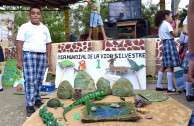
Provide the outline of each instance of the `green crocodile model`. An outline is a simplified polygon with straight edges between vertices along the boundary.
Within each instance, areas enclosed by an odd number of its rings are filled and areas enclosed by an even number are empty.
[[[81,104],[86,103],[86,101],[88,101],[94,99],[99,99],[100,100],[104,98],[105,95],[106,97],[107,93],[104,91],[98,91],[96,92],[92,92],[85,95],[79,99],[75,102],[71,104],[68,108],[65,109],[63,113],[64,119],[66,121],[68,120],[65,118],[65,114],[69,111],[74,107]]]

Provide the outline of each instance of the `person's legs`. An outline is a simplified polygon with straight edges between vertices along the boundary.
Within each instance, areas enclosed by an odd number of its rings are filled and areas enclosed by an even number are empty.
[[[87,41],[91,41],[92,39],[91,40],[92,31],[94,27],[97,27],[97,22],[98,14],[94,13],[91,13],[90,18],[90,24],[89,35],[87,39]]]
[[[194,99],[194,95],[192,93],[192,86],[193,84],[189,76],[187,76],[186,81],[186,100],[189,101],[193,101]],[[188,75],[189,71],[189,69],[187,73]]]
[[[184,89],[186,92],[186,80],[187,74],[187,70],[184,70],[183,77]]]
[[[98,14],[97,17],[97,26],[100,26],[103,37],[104,40],[110,40],[112,38],[108,38],[105,33],[104,26],[102,20],[101,15]]]
[[[26,107],[27,115],[28,117],[32,115],[35,111],[34,109],[35,99],[34,97],[35,93],[34,95],[35,91],[34,93],[36,82],[36,55],[32,54],[34,53],[27,52],[23,52],[23,68],[24,84],[25,89],[26,103]]]
[[[37,70],[36,68],[37,72],[36,70],[37,75],[36,73],[37,77],[36,75],[37,84],[35,86],[35,106],[39,108],[43,103],[41,101],[40,92],[42,85],[42,81],[43,83],[44,76],[47,66],[47,59],[46,54],[37,54]]]
[[[91,37],[93,28],[91,26],[89,30],[89,35],[87,39],[87,41],[91,41],[92,40]]]
[[[189,126],[194,126],[194,106],[190,117],[190,119],[188,125]]]
[[[103,35],[104,40],[110,40],[112,38],[108,38],[105,33],[104,26],[105,25],[100,25],[101,30]]]
[[[158,73],[158,77],[156,89],[158,91],[168,90],[166,88],[162,87],[162,83],[161,85],[162,81],[162,80],[164,72],[166,69],[165,67],[161,67]]]
[[[173,91],[175,91],[173,84],[173,67],[168,67],[167,77],[168,81],[168,90]]]

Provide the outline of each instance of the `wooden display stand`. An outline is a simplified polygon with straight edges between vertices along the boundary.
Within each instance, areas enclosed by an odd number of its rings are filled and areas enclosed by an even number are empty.
[[[118,30],[117,32],[117,36],[119,39],[119,36],[124,35],[129,35],[134,38],[136,38],[136,27],[137,21],[129,21],[125,22],[117,22],[117,29],[119,30],[119,27],[129,27],[133,29],[133,32],[131,33],[119,33],[119,32]]]

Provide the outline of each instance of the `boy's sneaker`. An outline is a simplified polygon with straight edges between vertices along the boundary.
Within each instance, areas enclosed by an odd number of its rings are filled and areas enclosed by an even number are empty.
[[[0,91],[3,91],[3,87],[1,90],[0,88]]]
[[[42,100],[38,100],[36,101],[35,102],[35,106],[39,108],[41,107],[41,105],[45,104],[40,101]]]
[[[32,106],[28,106],[30,107],[26,107],[27,117],[30,117],[35,111],[34,107]]]

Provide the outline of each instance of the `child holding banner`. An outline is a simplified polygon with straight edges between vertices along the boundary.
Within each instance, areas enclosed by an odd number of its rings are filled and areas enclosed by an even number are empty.
[[[163,54],[161,66],[160,70],[158,73],[158,78],[156,90],[159,91],[167,90],[167,93],[171,93],[178,92],[173,86],[173,71],[174,67],[179,66],[180,66],[179,56],[177,50],[174,40],[174,37],[178,36],[178,26],[180,22],[179,20],[176,20],[176,25],[175,32],[173,29],[171,25],[170,24],[172,20],[172,12],[168,10],[161,10],[157,12],[155,16],[155,26],[159,27],[159,36],[162,41],[163,41],[162,50],[162,54]],[[162,79],[164,72],[167,68],[168,72],[167,73],[168,85],[168,89],[165,88],[161,86]]]
[[[31,21],[22,25],[19,30],[18,32],[17,39],[17,58],[18,62],[17,63],[17,67],[22,70],[23,68],[24,82],[25,91],[26,99],[26,109],[27,115],[28,117],[32,115],[35,111],[34,106],[39,107],[44,103],[41,102],[40,93],[43,78],[48,64],[49,67],[51,64],[50,58],[51,52],[51,40],[49,31],[47,27],[40,22],[42,15],[41,10],[39,6],[33,6],[30,8],[30,12],[29,16]]]

